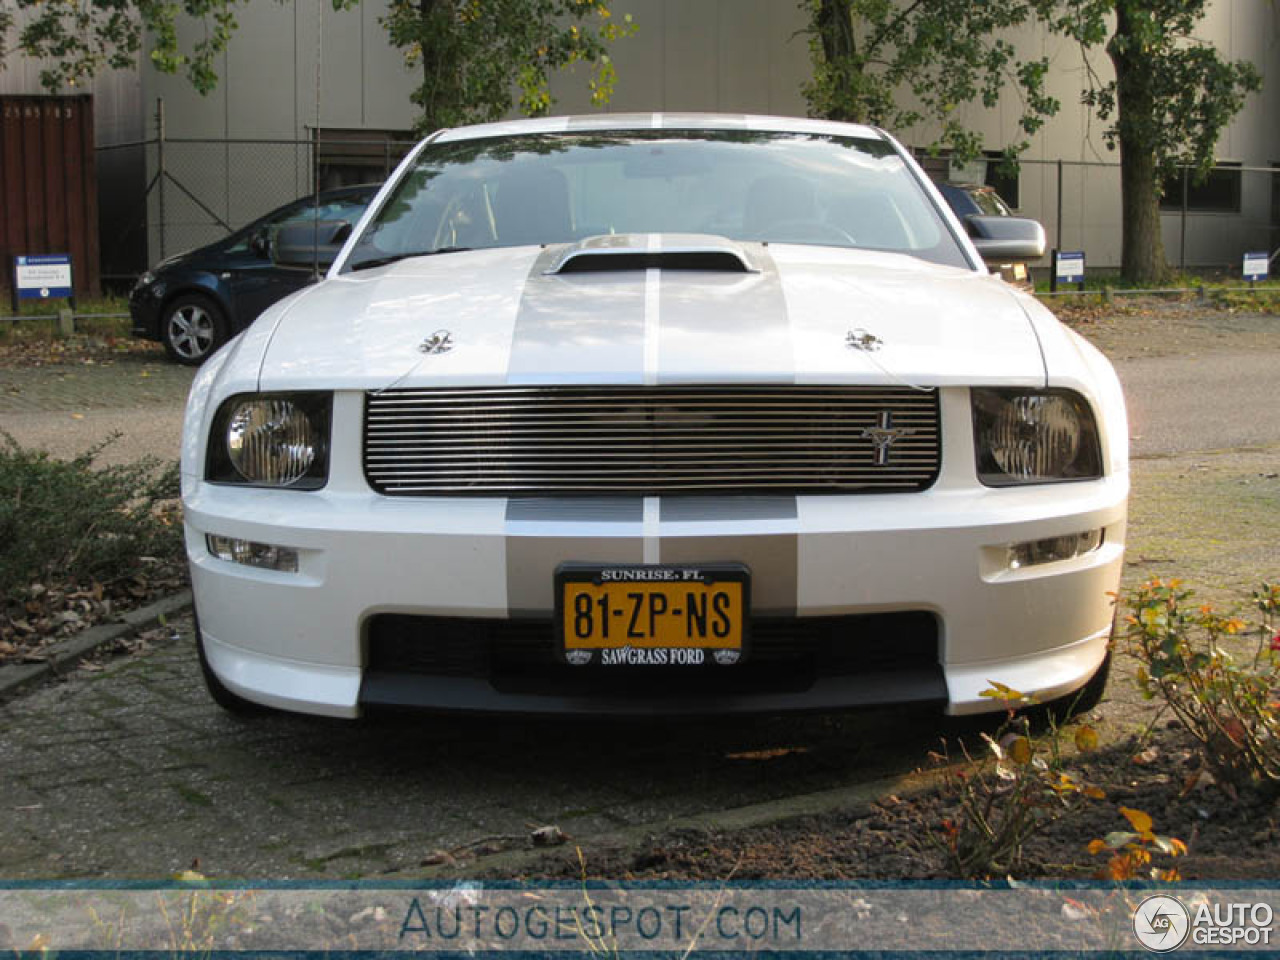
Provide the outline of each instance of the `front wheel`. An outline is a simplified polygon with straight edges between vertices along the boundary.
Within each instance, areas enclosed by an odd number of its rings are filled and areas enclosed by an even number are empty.
[[[177,297],[163,308],[161,323],[161,338],[166,351],[173,360],[185,365],[199,365],[227,340],[227,324],[222,310],[213,300],[201,295],[189,294]]]

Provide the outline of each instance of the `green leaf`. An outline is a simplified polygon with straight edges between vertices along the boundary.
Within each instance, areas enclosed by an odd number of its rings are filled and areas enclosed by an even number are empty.
[[[1103,841],[1108,848],[1113,850],[1119,849],[1138,839],[1139,834],[1126,831],[1116,831],[1107,834]]]

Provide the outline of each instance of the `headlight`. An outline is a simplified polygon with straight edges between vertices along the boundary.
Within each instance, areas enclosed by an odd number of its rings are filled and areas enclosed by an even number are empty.
[[[238,394],[224,402],[215,417],[209,440],[206,479],[212,482],[308,490],[322,488],[327,480],[328,452],[332,395],[327,393]]]
[[[156,278],[155,274],[149,270],[140,275],[136,283],[134,289],[137,290],[148,286],[154,283]]]
[[[1089,405],[1079,394],[1065,390],[1030,391],[1011,389],[973,389],[972,394],[976,458],[979,479],[987,486],[1005,486],[1097,478],[1101,476],[1101,453],[1095,420]]]

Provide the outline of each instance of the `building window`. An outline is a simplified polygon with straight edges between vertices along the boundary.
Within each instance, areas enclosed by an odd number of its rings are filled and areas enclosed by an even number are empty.
[[[1241,213],[1242,171],[1238,162],[1233,163],[1219,162],[1209,173],[1205,179],[1198,181],[1193,171],[1189,172],[1186,181],[1188,212],[1219,213]],[[1183,207],[1183,175],[1180,171],[1164,180],[1162,185],[1163,193],[1160,203],[1161,209],[1166,212],[1180,212]]]
[[[1014,169],[1008,169],[1004,161],[1004,154],[1000,151],[984,151],[981,156],[964,165],[950,160],[946,179],[957,183],[970,183],[992,187],[1009,208],[1017,209],[1020,205],[1019,173]]]
[[[1016,169],[1008,169],[1004,161],[1004,156],[1002,152],[985,151],[986,162],[985,185],[993,187],[1009,207],[1016,209],[1020,207],[1020,194],[1019,175]]]
[[[316,154],[319,167],[319,183],[322,190],[368,183],[377,183],[385,180],[403,157],[417,143],[407,131],[364,130],[321,128]]]

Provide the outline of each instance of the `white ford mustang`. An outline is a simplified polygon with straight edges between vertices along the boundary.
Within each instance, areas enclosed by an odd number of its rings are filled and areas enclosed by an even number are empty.
[[[1124,399],[1109,363],[1031,298],[989,275],[983,260],[1035,255],[1044,233],[1028,220],[957,220],[900,145],[875,128],[794,119],[666,114],[543,119],[442,131],[417,147],[383,188],[320,282],[280,302],[206,364],[189,395],[182,461],[186,538],[197,608],[199,653],[212,696],[231,710],[261,705],[352,718],[377,705],[470,711],[678,714],[826,710],[893,702],[934,702],[957,715],[1000,707],[980,694],[993,680],[1045,699],[1101,693],[1125,535],[1128,470]]]

